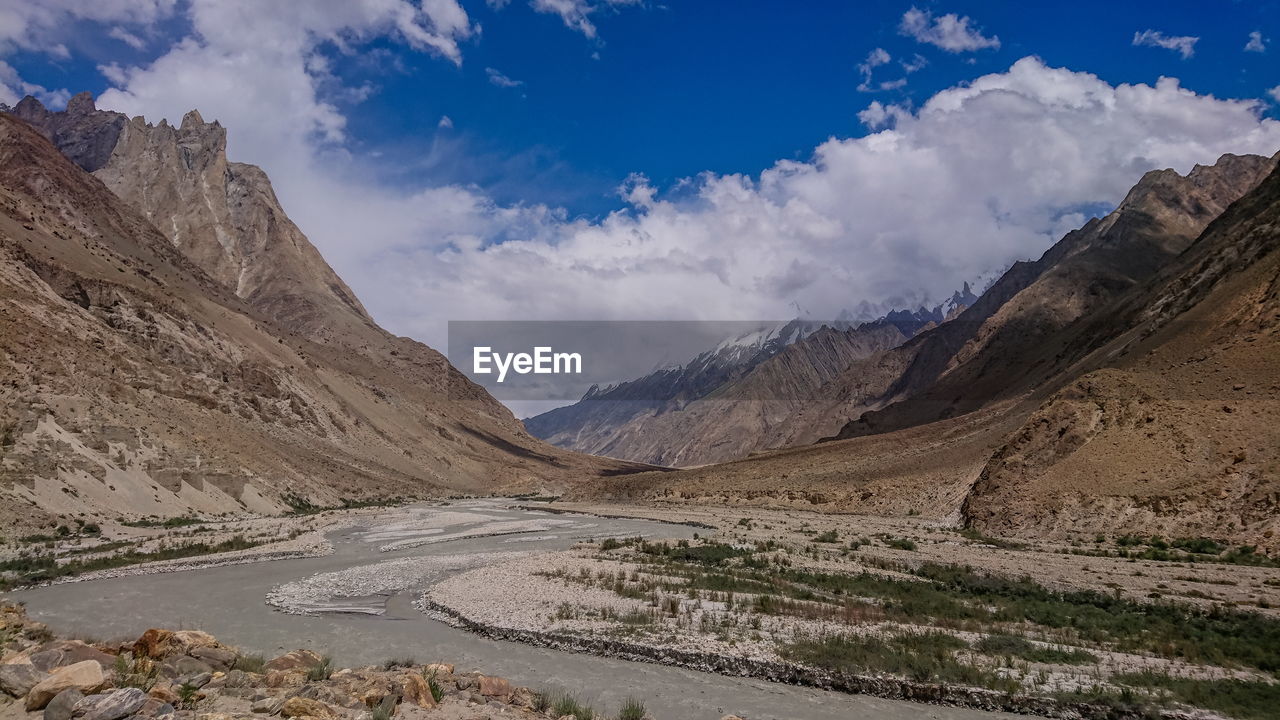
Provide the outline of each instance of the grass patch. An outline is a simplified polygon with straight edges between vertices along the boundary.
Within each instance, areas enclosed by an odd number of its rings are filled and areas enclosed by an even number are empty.
[[[642,701],[633,697],[629,697],[623,702],[616,720],[643,720],[647,712],[646,707]]]
[[[260,654],[238,655],[232,668],[243,672],[261,674],[265,672],[266,659]]]
[[[1095,663],[1099,660],[1096,655],[1077,648],[1068,648],[1052,647],[1033,643],[1024,638],[1011,635],[986,635],[973,646],[975,650],[988,655],[1019,658],[1030,662],[1045,663],[1068,664],[1076,665],[1090,663]]]
[[[1240,720],[1268,720],[1276,717],[1277,707],[1280,707],[1280,683],[1257,681],[1227,680],[1203,680],[1174,677],[1148,672],[1114,676],[1113,683],[1162,690],[1178,702],[1224,713]]]
[[[782,656],[788,660],[820,668],[852,674],[864,674],[868,672],[887,672],[920,682],[946,682],[985,687],[996,687],[1003,690],[1017,690],[1018,683],[997,676],[983,669],[961,663],[955,659],[955,651],[967,647],[964,641],[952,635],[938,632],[900,634],[889,638],[865,637],[837,634],[798,639],[782,647]]]
[[[113,555],[93,558],[72,560],[59,564],[52,557],[24,558],[24,562],[31,561],[30,566],[13,568],[14,576],[9,578],[0,578],[0,591],[22,586],[41,583],[93,571],[116,568],[155,561],[180,559],[251,548],[265,543],[237,536],[219,543],[194,543],[165,548],[150,552],[129,551]]]

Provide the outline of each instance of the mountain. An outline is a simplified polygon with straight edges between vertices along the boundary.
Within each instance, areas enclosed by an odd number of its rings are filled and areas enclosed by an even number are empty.
[[[1280,153],[1274,158],[1225,156],[1212,166],[1197,167],[1184,177],[1167,170],[1146,174],[1115,211],[1065,236],[1036,262],[1015,264],[965,311],[891,349],[855,362],[817,393],[862,407],[831,441],[703,468],[637,475],[575,490],[575,496],[779,506],[873,513],[914,514],[954,521],[994,534],[1091,539],[1096,532],[1204,536],[1271,549],[1280,548],[1280,416],[1280,366],[1275,363],[1280,316]]]
[[[594,388],[575,404],[525,420],[529,432],[560,447],[641,462],[684,467],[736,459],[755,451],[813,441],[836,432],[844,422],[831,422],[832,415],[813,416],[805,411],[821,400],[820,389],[852,363],[877,356],[921,331],[947,321],[977,299],[967,285],[937,307],[892,311],[875,322],[825,324],[795,319],[768,332],[727,341],[680,367],[664,368],[643,377],[602,390]]]
[[[382,331],[281,210],[262,171],[225,160],[222,129],[191,114],[180,130],[96,110],[82,95],[63,113],[48,113],[28,98],[14,112],[35,119],[37,127],[0,112],[0,434],[0,527],[33,527],[74,518],[281,510],[375,498],[564,487],[570,480],[634,470],[635,466],[565,452],[530,437],[510,413],[426,346]]]

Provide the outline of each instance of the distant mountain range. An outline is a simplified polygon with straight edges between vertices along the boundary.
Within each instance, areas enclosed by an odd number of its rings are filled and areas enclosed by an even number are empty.
[[[845,319],[826,323],[799,319],[726,340],[682,365],[662,368],[637,379],[603,388],[592,387],[579,402],[524,420],[533,435],[567,449],[661,465],[688,466],[734,459],[760,449],[799,442],[809,442],[838,430],[840,425],[801,417],[829,381],[850,364],[891,348],[921,332],[953,318],[978,299],[967,284],[936,307],[892,311],[872,322],[855,322]]]
[[[1274,550],[1280,545],[1280,302],[1280,173],[1276,158],[1225,155],[1213,166],[1198,166],[1184,177],[1169,169],[1147,173],[1113,212],[1067,234],[1035,262],[1018,262],[955,317],[845,361],[818,382],[799,382],[772,404],[791,411],[768,419],[784,432],[739,422],[732,405],[716,409],[734,430],[690,449],[679,433],[667,433],[649,457],[669,462],[726,447],[739,457],[752,445],[793,447],[721,464],[667,473],[647,473],[577,488],[574,497],[770,506],[931,517],[999,535],[1088,539],[1096,533],[1158,534],[1168,537],[1212,537]],[[799,356],[829,332],[814,334],[752,370],[752,376],[794,351]],[[826,427],[827,442],[811,445],[812,429]],[[798,376],[779,370],[767,382],[788,383]]]

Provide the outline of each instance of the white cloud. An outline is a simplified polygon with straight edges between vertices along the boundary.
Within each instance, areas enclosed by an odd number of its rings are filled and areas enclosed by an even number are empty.
[[[451,129],[455,126],[452,120],[448,115],[443,115],[440,119],[437,125],[438,128],[447,129]]]
[[[1194,56],[1194,47],[1200,37],[1188,36],[1168,36],[1159,31],[1149,29],[1141,32],[1135,32],[1132,43],[1135,46],[1142,46],[1162,48],[1179,52],[1184,60]]]
[[[588,18],[602,9],[615,8],[631,5],[640,5],[643,0],[601,0],[597,3],[590,0],[530,0],[530,5],[536,12],[559,15],[565,26],[580,32],[588,38],[596,38],[598,29]],[[499,9],[507,4],[508,0],[498,0],[497,4],[491,1],[489,6]]]
[[[1280,84],[1279,86],[1274,87],[1267,91],[1268,95],[1278,102],[1280,102]]]
[[[1266,41],[1260,31],[1253,31],[1249,33],[1249,39],[1247,43],[1244,47],[1244,51],[1262,53],[1266,51]]]
[[[312,200],[307,208],[291,211],[315,237],[379,318],[396,330],[439,344],[446,319],[786,318],[797,304],[819,317],[830,317],[862,300],[916,302],[948,293],[964,281],[1016,259],[1034,257],[1083,218],[1082,208],[1116,204],[1145,170],[1171,166],[1184,172],[1227,151],[1273,153],[1280,148],[1280,123],[1260,117],[1258,103],[1199,96],[1170,79],[1149,85],[1111,85],[1089,74],[1048,67],[1031,57],[1002,72],[938,93],[917,110],[874,102],[863,119],[887,128],[866,137],[827,140],[807,162],[781,161],[758,176],[704,174],[690,182],[694,194],[673,199],[641,177],[632,177],[621,191],[630,206],[597,222],[570,219],[546,206],[499,206],[473,188],[445,187],[398,195],[366,189],[372,199]]]
[[[892,59],[889,53],[882,48],[877,47],[870,52],[864,62],[858,65],[858,69],[862,77],[862,81],[859,85],[857,89],[863,92],[867,92],[871,90],[871,85],[874,69],[881,66],[889,63]]]
[[[146,42],[140,37],[126,30],[120,26],[116,26],[109,31],[108,36],[117,39],[135,49],[140,50],[146,46]]]
[[[514,80],[496,69],[488,66],[485,71],[490,83],[496,86],[504,88],[512,88],[524,85],[524,81]]]
[[[18,48],[64,56],[71,55],[62,41],[68,26],[78,20],[105,23],[145,26],[170,16],[176,7],[176,0],[95,0],[91,3],[80,0],[0,0],[0,55],[7,54]]]
[[[914,6],[903,15],[899,27],[900,34],[911,37],[919,42],[933,45],[949,52],[955,53],[980,50],[989,48],[997,50],[1000,46],[999,38],[995,36],[985,37],[979,28],[971,26],[972,21],[968,16],[960,17],[953,13],[937,17],[927,10],[921,10]]]
[[[21,100],[25,95],[32,95],[41,100],[45,105],[57,108],[64,106],[70,97],[70,93],[65,89],[49,90],[40,85],[27,82],[22,79],[16,69],[4,61],[0,59],[0,103],[12,106]]]
[[[456,56],[403,30],[403,22],[455,42],[471,30],[465,17],[437,21],[389,0],[334,4],[304,17],[269,10],[249,24],[242,13],[275,5],[197,0],[189,8],[193,33],[149,65],[112,71],[121,86],[98,99],[101,106],[176,122],[191,107],[227,126],[231,159],[260,164],[268,172],[287,211],[387,328],[441,346],[449,319],[786,319],[798,304],[820,319],[865,300],[915,302],[949,293],[963,282],[1016,259],[1036,256],[1091,207],[1116,203],[1145,170],[1170,166],[1184,172],[1227,151],[1274,153],[1280,146],[1280,123],[1261,117],[1260,103],[1199,96],[1169,78],[1149,85],[1119,85],[1026,58],[1004,71],[937,93],[918,108],[873,102],[858,118],[879,131],[864,137],[833,137],[815,148],[809,161],[782,160],[755,176],[703,174],[668,190],[635,175],[620,189],[627,206],[597,221],[570,217],[562,210],[537,204],[501,205],[475,187],[388,187],[365,162],[345,152],[345,113],[319,89],[341,81],[313,59],[320,42],[351,43],[386,36],[453,60]]]

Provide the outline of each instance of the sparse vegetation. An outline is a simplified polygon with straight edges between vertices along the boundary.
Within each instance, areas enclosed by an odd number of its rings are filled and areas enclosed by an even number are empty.
[[[308,682],[316,682],[329,679],[334,670],[332,663],[332,659],[328,656],[324,656],[321,662],[308,670],[306,677]]]

